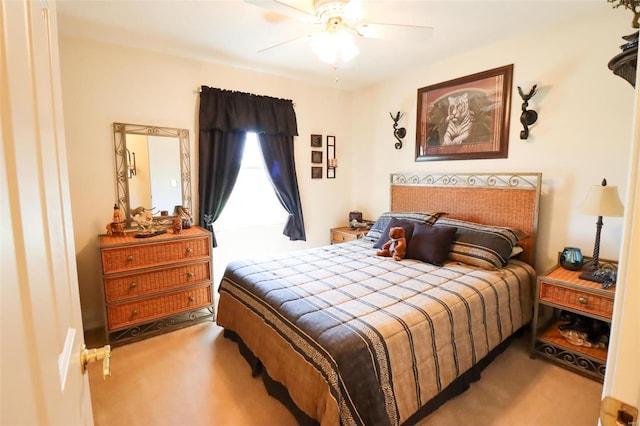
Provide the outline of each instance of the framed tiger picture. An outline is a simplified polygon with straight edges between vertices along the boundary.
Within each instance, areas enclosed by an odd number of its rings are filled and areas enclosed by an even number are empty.
[[[416,161],[479,159],[508,157],[509,126],[513,72],[513,64],[417,89],[417,98]]]

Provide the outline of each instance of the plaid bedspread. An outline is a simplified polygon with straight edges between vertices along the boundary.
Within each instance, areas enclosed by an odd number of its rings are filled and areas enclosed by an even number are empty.
[[[495,347],[531,319],[533,285],[536,273],[528,264],[513,260],[502,270],[490,271],[451,262],[441,267],[409,259],[399,261],[375,256],[371,241],[359,240],[351,242],[288,253],[284,255],[236,261],[229,264],[220,285],[221,300],[218,310],[218,322],[223,328],[228,321],[224,300],[228,296],[259,316],[324,377],[339,408],[341,424],[399,425]]]

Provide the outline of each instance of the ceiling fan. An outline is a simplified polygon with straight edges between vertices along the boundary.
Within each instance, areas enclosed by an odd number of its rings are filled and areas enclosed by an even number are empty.
[[[281,0],[243,0],[246,2],[263,8],[267,10],[300,19],[317,27],[306,34],[259,50],[258,54],[306,38],[311,38],[313,50],[322,61],[336,66],[340,63],[346,63],[359,53],[355,42],[355,38],[367,38],[406,42],[423,41],[431,36],[433,28],[425,26],[385,23],[376,23],[363,21],[363,10],[360,0],[310,0],[303,2],[299,1],[295,4]]]

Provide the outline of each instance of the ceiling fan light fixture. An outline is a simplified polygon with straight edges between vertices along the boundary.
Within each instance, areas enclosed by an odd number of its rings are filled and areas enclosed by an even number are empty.
[[[356,45],[353,35],[347,29],[340,29],[333,32],[326,31],[312,38],[312,49],[321,61],[329,64],[336,65],[349,62],[359,54],[359,50]]]

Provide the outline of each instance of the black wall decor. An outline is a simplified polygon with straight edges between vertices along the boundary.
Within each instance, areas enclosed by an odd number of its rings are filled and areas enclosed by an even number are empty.
[[[391,117],[394,122],[393,126],[394,132],[394,137],[398,140],[394,145],[396,149],[401,149],[403,144],[402,145],[402,140],[406,135],[406,129],[403,127],[398,128],[398,122],[402,115],[399,110],[395,116],[395,117],[390,113],[389,113]]]

